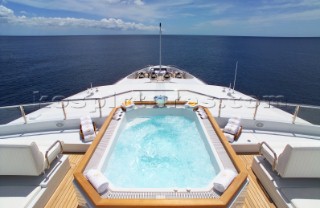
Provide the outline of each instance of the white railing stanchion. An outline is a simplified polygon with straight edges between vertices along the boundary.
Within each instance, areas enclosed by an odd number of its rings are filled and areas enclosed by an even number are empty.
[[[295,121],[299,112],[300,108],[300,107],[298,104],[295,109],[295,111],[293,117],[292,124],[295,124]]]
[[[101,104],[101,99],[99,97],[98,102],[99,107],[100,119],[102,117],[102,113]]]
[[[221,115],[221,111],[222,103],[222,99],[220,99],[219,106],[218,117],[222,116]]]
[[[114,92],[114,107],[116,107],[116,92]]]
[[[254,113],[253,118],[253,120],[256,120],[257,111],[260,104],[258,99],[257,101],[256,99],[256,104]]]
[[[62,100],[61,105],[62,103],[62,108],[64,116],[64,120],[68,119],[67,118],[65,108],[64,102]]]
[[[23,118],[25,122],[26,125],[27,123],[27,119],[24,111],[23,106],[20,105],[19,108],[20,106],[20,111]]]

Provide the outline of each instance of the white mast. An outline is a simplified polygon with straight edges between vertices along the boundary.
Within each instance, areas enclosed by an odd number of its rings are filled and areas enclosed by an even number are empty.
[[[160,55],[159,53],[160,59],[159,57],[160,61],[160,72],[161,70],[161,60],[162,62],[161,58],[162,60],[161,53],[161,45],[162,47],[161,40],[162,32],[161,27],[161,23],[159,24],[160,30]]]
[[[236,63],[235,74],[234,81],[233,90],[233,94],[234,92],[236,82],[237,72],[238,60]]]

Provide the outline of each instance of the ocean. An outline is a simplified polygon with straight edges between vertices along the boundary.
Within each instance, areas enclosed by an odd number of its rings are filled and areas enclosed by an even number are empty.
[[[155,35],[122,35],[118,36],[54,36],[14,37],[0,36],[0,106],[4,106],[31,103],[38,100],[40,96],[46,96],[47,101],[58,95],[66,97],[89,88],[91,84],[95,86],[112,84],[136,70],[146,66],[159,64],[159,37]],[[174,65],[191,73],[209,84],[228,86],[233,82],[236,62],[238,61],[238,71],[235,89],[249,95],[264,99],[269,96],[278,96],[279,101],[303,104],[320,105],[320,38],[282,38],[258,37],[196,36],[162,35],[162,64]]]

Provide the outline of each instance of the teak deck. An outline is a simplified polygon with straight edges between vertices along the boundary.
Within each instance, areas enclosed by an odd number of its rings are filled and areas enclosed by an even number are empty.
[[[46,208],[57,207],[55,208],[66,207],[74,208],[78,207],[78,204],[74,188],[72,183],[73,179],[73,174],[74,170],[77,165],[81,160],[84,156],[81,154],[70,154],[69,157],[71,168],[66,175],[55,192],[52,196],[48,203],[47,202]],[[266,208],[274,208],[275,206],[265,193],[251,169],[252,160],[254,155],[238,155],[241,160],[245,165],[248,171],[248,176],[250,181],[248,186],[247,195],[244,204],[243,208],[253,208],[257,207]]]

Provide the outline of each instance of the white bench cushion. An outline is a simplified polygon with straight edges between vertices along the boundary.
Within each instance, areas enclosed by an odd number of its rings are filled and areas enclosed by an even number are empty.
[[[45,158],[45,155],[48,148],[47,146],[42,146],[38,147],[38,145],[34,142],[24,142],[20,144],[18,143],[0,143],[0,175],[24,175],[37,176],[41,174],[47,167],[48,169],[48,164]],[[56,144],[48,153],[49,164],[54,160],[59,153],[61,149],[59,144]]]
[[[273,165],[275,160],[275,169],[281,177],[290,178],[320,178],[320,164],[317,159],[320,158],[320,144],[312,143],[314,144],[302,143],[298,143],[286,144],[278,143],[280,144],[274,143],[276,144],[269,144],[272,150],[276,153],[277,157],[277,161],[276,162],[273,152],[266,145],[262,145],[261,153],[270,164]]]
[[[277,162],[276,169],[281,176],[284,177],[299,178],[297,177],[304,178],[320,178],[320,165],[319,161],[320,155],[320,146],[306,146],[290,145],[290,144],[285,147],[284,151],[280,154]]]
[[[0,164],[1,168],[0,171],[0,175],[40,175],[43,171],[45,167],[44,155],[39,150],[38,146],[33,142],[27,144],[0,144]]]

